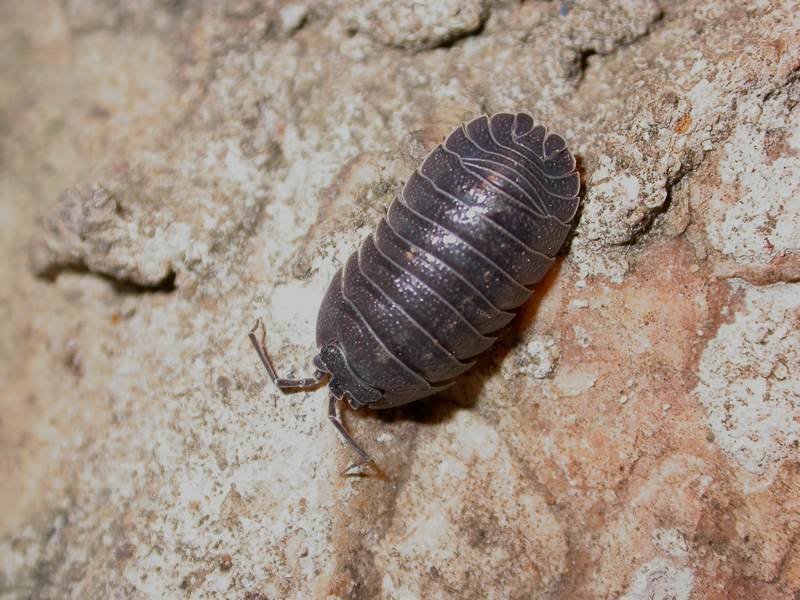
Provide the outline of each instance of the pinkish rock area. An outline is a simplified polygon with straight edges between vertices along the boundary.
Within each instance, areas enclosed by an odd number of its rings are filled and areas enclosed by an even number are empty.
[[[800,4],[795,0],[449,0],[427,3],[404,0],[130,0],[0,1],[0,378],[0,598],[449,598],[794,600],[800,596]],[[351,430],[377,458],[385,477],[339,477],[351,457],[326,419],[325,390],[284,396],[271,385],[245,335],[257,317],[268,324],[270,347],[283,372],[309,373],[317,306],[334,272],[376,222],[420,159],[463,119],[504,110],[525,110],[563,136],[577,155],[585,190],[575,236],[511,329],[470,374],[442,396],[388,413],[345,411]]]

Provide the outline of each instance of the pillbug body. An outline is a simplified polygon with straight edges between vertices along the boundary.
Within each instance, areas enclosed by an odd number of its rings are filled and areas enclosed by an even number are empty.
[[[367,454],[352,440],[341,422],[336,402],[346,397],[351,407],[388,408],[414,401],[442,390],[474,364],[473,358],[494,344],[494,334],[514,317],[513,311],[532,295],[532,287],[546,274],[566,236],[579,203],[579,181],[574,158],[559,135],[549,134],[527,114],[498,113],[490,117],[482,116],[456,128],[414,171],[376,229],[335,275],[320,308],[317,321],[317,343],[320,350],[314,360],[315,376],[304,379],[279,379],[253,329],[249,336],[273,381],[281,388],[313,388],[329,376],[329,417],[349,445],[360,455],[359,467],[371,462]]]

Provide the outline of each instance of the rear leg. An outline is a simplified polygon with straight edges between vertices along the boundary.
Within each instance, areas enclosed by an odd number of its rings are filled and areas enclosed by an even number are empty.
[[[292,379],[279,377],[266,351],[265,340],[265,329],[260,318],[249,332],[248,337],[267,371],[272,382],[281,390],[300,390],[316,388],[329,374],[317,369],[313,377]],[[341,474],[346,475],[353,475],[363,473],[367,466],[374,463],[370,456],[355,442],[345,427],[338,409],[336,397],[331,393],[329,397],[329,405],[328,416],[342,438],[359,456],[359,460],[350,464]]]
[[[317,369],[313,377],[299,378],[282,378],[278,376],[266,351],[265,340],[265,329],[260,318],[249,332],[248,336],[259,357],[268,373],[271,380],[279,389],[284,390],[288,389],[297,390],[311,389],[316,387],[326,378],[327,374]]]
[[[328,416],[330,421],[336,428],[342,438],[358,455],[360,460],[352,463],[340,473],[344,475],[359,474],[363,473],[367,466],[374,463],[370,456],[357,444],[347,430],[342,420],[340,412],[338,408],[337,399],[333,394],[330,394]]]

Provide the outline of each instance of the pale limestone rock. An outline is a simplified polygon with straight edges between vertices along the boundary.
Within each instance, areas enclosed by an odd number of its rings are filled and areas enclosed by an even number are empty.
[[[45,214],[31,244],[31,267],[34,272],[41,275],[53,275],[64,269],[85,269],[124,282],[128,282],[147,287],[157,287],[167,281],[174,272],[174,263],[178,260],[173,246],[155,239],[158,233],[175,238],[176,231],[144,232],[134,217],[102,186],[96,185],[69,189],[60,195],[57,201]]]
[[[694,579],[691,569],[685,568],[677,568],[664,559],[655,559],[639,567],[630,589],[618,600],[648,600],[658,598],[674,600],[688,600],[693,589]]]
[[[695,392],[708,413],[708,424],[720,447],[749,473],[772,476],[784,460],[796,458],[800,437],[800,329],[795,325],[800,312],[800,284],[779,284],[757,287],[735,280],[731,284],[735,292],[743,295],[744,307],[735,313],[732,322],[723,324],[706,347],[698,365],[699,383]]]
[[[455,40],[479,29],[488,16],[488,3],[484,0],[444,0],[428,3],[411,0],[370,0],[366,2],[352,2],[350,7],[345,9],[346,18],[362,31],[381,44],[416,49],[432,48]]]

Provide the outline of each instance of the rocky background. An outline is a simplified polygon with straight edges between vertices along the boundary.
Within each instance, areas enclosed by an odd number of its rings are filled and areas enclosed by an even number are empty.
[[[800,6],[793,0],[445,0],[427,5],[407,0],[334,1],[184,0],[3,0],[0,5],[0,388],[0,593],[3,598],[456,598],[795,599],[800,591]],[[375,224],[417,162],[461,120],[500,110],[525,110],[566,138],[579,160],[585,199],[574,237],[561,260],[491,354],[446,395],[398,411],[345,413],[350,428],[379,461],[385,477],[343,478],[337,474],[352,458],[326,420],[325,390],[284,396],[270,384],[245,336],[257,317],[267,322],[270,348],[283,372],[309,373],[317,306],[333,273]]]

